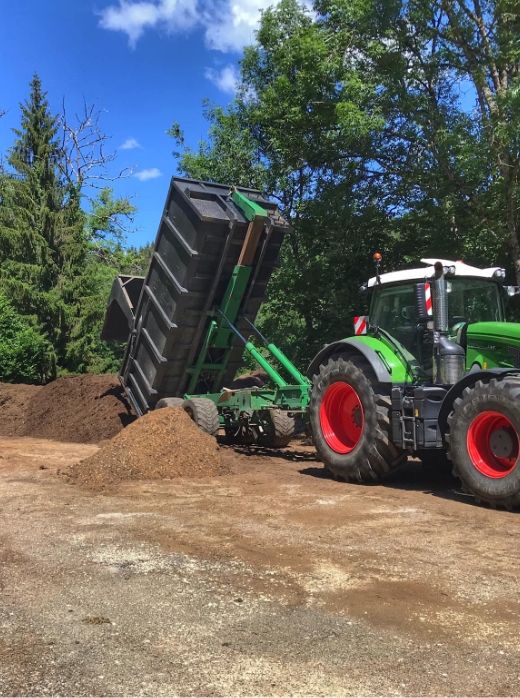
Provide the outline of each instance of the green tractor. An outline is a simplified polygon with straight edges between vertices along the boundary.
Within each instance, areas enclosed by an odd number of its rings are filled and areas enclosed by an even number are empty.
[[[376,274],[362,290],[372,293],[369,316],[355,318],[355,336],[325,346],[310,365],[308,375],[312,378],[310,422],[314,443],[321,460],[336,479],[369,483],[378,480],[401,466],[410,454],[420,458],[425,464],[440,467],[451,461],[454,473],[477,501],[511,509],[520,503],[520,324],[505,322],[504,298],[520,293],[518,287],[504,287],[505,271],[499,268],[479,269],[458,261],[423,259],[423,268],[379,274],[381,255],[375,254]]]

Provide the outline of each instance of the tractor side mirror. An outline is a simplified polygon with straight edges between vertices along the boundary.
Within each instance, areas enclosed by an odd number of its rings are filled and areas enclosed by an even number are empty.
[[[430,284],[425,282],[426,283],[418,283],[414,285],[414,294],[416,318],[418,322],[426,322],[432,319],[432,308],[431,289]]]

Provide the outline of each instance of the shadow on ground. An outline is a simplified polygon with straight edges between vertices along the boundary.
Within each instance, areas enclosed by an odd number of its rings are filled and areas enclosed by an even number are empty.
[[[457,501],[475,506],[481,506],[476,504],[473,496],[464,492],[461,487],[460,481],[451,474],[442,470],[424,467],[419,461],[409,460],[404,466],[373,485],[408,491],[416,491],[443,499]],[[299,471],[302,475],[323,479],[334,479],[332,475],[326,468],[317,466],[304,468]],[[362,487],[370,487],[370,484],[350,483]]]
[[[279,449],[269,448],[257,445],[245,446],[247,445],[229,445],[225,439],[219,437],[218,441],[221,447],[230,448],[236,453],[246,457],[268,457],[286,460],[292,462],[310,462],[319,463],[316,452],[312,451],[293,450],[289,448],[283,449]]]

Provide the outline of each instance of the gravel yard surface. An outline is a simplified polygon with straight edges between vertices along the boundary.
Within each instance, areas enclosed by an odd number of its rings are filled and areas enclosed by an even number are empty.
[[[414,463],[382,485],[366,487],[336,482],[326,477],[311,448],[297,445],[280,452],[220,447],[225,476],[125,482],[103,493],[68,483],[58,472],[98,451],[98,446],[21,437],[1,437],[0,450],[0,695],[245,695],[517,695],[520,690],[519,588],[520,520],[516,514],[474,506],[470,498],[457,494],[455,481],[438,479]]]

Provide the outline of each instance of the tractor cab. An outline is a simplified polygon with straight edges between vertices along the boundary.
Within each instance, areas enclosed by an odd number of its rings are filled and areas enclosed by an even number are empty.
[[[368,286],[373,292],[369,318],[369,326],[388,335],[388,339],[397,343],[409,360],[419,366],[425,378],[431,378],[433,374],[433,358],[432,335],[436,305],[442,301],[434,290],[435,264],[437,260],[423,259],[425,267],[382,274],[370,279]],[[506,273],[500,268],[479,269],[459,261],[440,260],[445,281],[445,307],[440,309],[446,327],[445,335],[448,340],[457,344],[466,352],[468,326],[475,323],[504,322],[503,293],[501,287]]]

